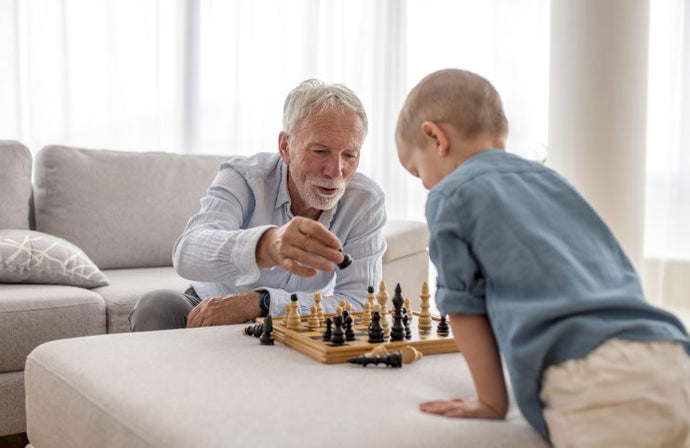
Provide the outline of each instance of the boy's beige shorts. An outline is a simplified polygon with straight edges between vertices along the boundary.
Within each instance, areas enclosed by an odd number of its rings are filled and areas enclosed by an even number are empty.
[[[550,367],[544,372],[540,397],[544,406],[544,417],[550,432],[551,440],[555,447],[669,447],[690,448],[690,358],[680,343],[664,341],[642,342],[620,339],[610,339],[584,358],[571,360]]]

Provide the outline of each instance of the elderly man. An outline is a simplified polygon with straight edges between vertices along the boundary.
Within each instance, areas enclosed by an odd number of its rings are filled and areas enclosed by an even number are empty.
[[[141,297],[129,317],[132,331],[219,325],[241,323],[269,313],[276,315],[283,314],[292,294],[297,293],[301,314],[309,313],[315,291],[323,294],[322,306],[325,312],[333,312],[342,297],[361,310],[367,286],[376,284],[381,279],[382,257],[387,245],[381,232],[386,220],[383,192],[373,181],[357,171],[362,144],[367,132],[367,117],[361,102],[353,92],[343,85],[327,85],[317,80],[306,80],[289,93],[284,105],[283,129],[278,138],[279,153],[260,153],[251,157],[226,161],[202,201],[201,211],[190,219],[184,232],[175,243],[173,257],[175,268],[182,277],[192,280],[192,286],[184,293],[167,290],[154,291]],[[354,262],[344,270],[336,266],[344,261],[344,253],[350,254]]]

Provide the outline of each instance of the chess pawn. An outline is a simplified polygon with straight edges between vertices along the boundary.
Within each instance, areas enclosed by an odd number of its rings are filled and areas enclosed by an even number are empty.
[[[296,294],[292,294],[291,297],[290,307],[288,315],[286,324],[288,329],[293,330],[297,330],[301,328],[301,317],[298,310],[298,298]]]
[[[425,334],[430,332],[432,327],[432,321],[429,309],[430,306],[429,301],[430,298],[429,289],[427,282],[424,282],[422,285],[421,291],[419,296],[421,300],[421,306],[420,304],[421,311],[419,317],[418,328],[420,333]]]
[[[319,322],[319,318],[318,320],[316,306],[312,306],[311,309],[311,313],[309,318],[307,322],[308,328],[313,331],[314,330],[318,329],[320,327]]]
[[[437,332],[436,330],[437,335],[441,337],[445,337],[449,335],[449,324],[448,326],[446,315],[444,314],[445,315],[441,315],[441,319],[438,325],[437,326]]]
[[[319,321],[319,326],[323,326],[324,320],[323,309],[321,305],[322,297],[322,293],[318,292],[314,294],[314,300],[317,312],[317,318]]]
[[[341,298],[339,302],[339,306],[342,313],[342,310],[346,310],[347,308],[347,301],[343,298]]]
[[[378,304],[375,304],[372,313],[372,321],[368,328],[368,333],[369,337],[368,342],[373,343],[380,343],[384,342],[384,333],[382,325],[380,323],[381,315],[379,309],[380,309]]]
[[[423,354],[412,346],[404,346],[400,351],[402,355],[403,363],[408,364],[422,358]]]
[[[375,291],[373,286],[368,286],[367,290],[367,294],[366,299],[367,297],[367,301],[373,308],[375,298],[374,293]]]
[[[326,328],[322,336],[322,340],[325,341],[330,342],[332,335],[332,319],[328,316],[325,320],[325,324]]]
[[[405,298],[404,301],[404,307],[405,313],[408,317],[410,325],[411,324],[413,317],[413,312],[411,306],[411,302],[409,298]]]
[[[387,302],[389,298],[389,294],[387,293],[385,281],[382,279],[379,285],[379,289],[376,295],[377,302],[380,308],[381,324],[383,328],[384,334],[384,339],[388,339],[390,332],[389,325],[387,317]]]
[[[364,309],[362,315],[361,324],[364,326],[368,327],[368,326],[371,322],[371,310],[372,304],[370,304],[367,300],[364,305]]]
[[[331,345],[337,346],[344,345],[345,341],[345,333],[343,330],[343,319],[342,315],[335,315],[333,318],[334,328],[332,332],[331,339],[330,338]]]

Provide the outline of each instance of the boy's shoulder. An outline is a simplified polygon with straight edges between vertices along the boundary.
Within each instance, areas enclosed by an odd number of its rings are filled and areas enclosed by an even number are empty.
[[[553,170],[539,163],[525,159],[515,154],[509,153],[503,150],[489,149],[481,152],[466,161],[461,165],[452,173],[442,180],[432,191],[436,189],[436,193],[447,194],[450,192],[456,192],[479,178],[492,179],[500,179],[503,175],[512,173],[516,174],[529,172],[554,174]]]

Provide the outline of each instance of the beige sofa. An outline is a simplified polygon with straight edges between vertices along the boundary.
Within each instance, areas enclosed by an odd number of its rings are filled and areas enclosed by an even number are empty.
[[[190,216],[198,210],[200,199],[226,156],[183,155],[157,152],[132,152],[80,149],[61,146],[50,146],[42,149],[33,160],[27,148],[15,141],[0,141],[0,337],[0,435],[24,432],[26,427],[24,404],[24,369],[26,356],[38,345],[51,340],[128,331],[127,317],[136,300],[145,292],[158,288],[185,289],[189,282],[177,275],[171,265],[171,247]],[[405,290],[415,290],[428,278],[427,233],[425,223],[391,220],[385,228],[388,249],[384,257],[384,279],[401,283]],[[83,361],[75,356],[74,364]],[[24,256],[23,265],[16,260]]]

